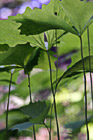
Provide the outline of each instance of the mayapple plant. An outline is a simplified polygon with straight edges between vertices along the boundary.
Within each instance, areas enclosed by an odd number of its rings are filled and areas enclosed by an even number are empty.
[[[44,125],[47,129],[49,133],[49,140],[51,140],[51,127],[53,110],[54,108],[55,119],[56,121],[57,139],[61,140],[57,109],[56,98],[57,90],[60,85],[66,78],[70,78],[76,76],[80,76],[83,72],[84,80],[84,86],[85,108],[85,122],[82,124],[86,124],[87,136],[87,140],[90,140],[88,122],[92,121],[93,115],[93,87],[92,82],[93,62],[93,57],[92,53],[93,53],[92,45],[90,39],[90,26],[93,30],[93,24],[92,26],[93,18],[93,3],[89,1],[71,0],[51,0],[47,6],[43,5],[41,9],[36,8],[32,10],[28,7],[24,13],[9,17],[8,20],[0,20],[0,47],[1,51],[0,60],[0,66],[5,66],[0,68],[0,72],[9,72],[11,76],[10,77],[8,99],[6,115],[6,129],[2,130],[3,133],[0,134],[0,137],[3,139],[10,137],[12,135],[16,134],[16,130],[23,130],[28,128],[32,126],[33,135],[35,140],[36,140],[36,125]],[[12,79],[16,72],[23,69],[26,76],[28,76],[28,86],[30,101],[30,103],[15,110],[9,111],[9,102],[11,91]],[[33,102],[31,89],[32,87],[30,82],[33,82],[31,78],[30,73],[34,68],[39,68],[43,70],[46,70],[50,72],[49,76],[50,82],[51,91],[53,99],[51,104],[48,100],[43,101]],[[80,45],[78,48],[78,53],[72,56],[72,63],[65,72],[61,74],[58,66],[59,62],[59,58],[60,48],[62,48],[62,53],[65,54],[63,45],[62,47],[62,42],[65,37],[67,40],[70,32],[70,41],[72,36],[77,37]],[[86,76],[86,72],[90,73],[91,94],[92,106],[91,115],[88,119],[87,99]],[[8,123],[9,119],[8,114],[14,113],[16,111],[20,117],[20,118],[17,122],[17,118],[13,124],[9,125]],[[54,57],[54,53],[50,51],[53,46],[56,48],[56,57]],[[83,36],[87,29],[87,39],[83,38]],[[75,46],[73,48],[64,48],[71,51],[76,49]],[[48,118],[50,121],[48,126],[45,121]],[[67,47],[70,45],[67,43]],[[56,66],[54,65],[56,60]]]

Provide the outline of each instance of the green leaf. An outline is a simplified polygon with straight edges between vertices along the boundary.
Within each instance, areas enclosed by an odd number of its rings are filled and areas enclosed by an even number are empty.
[[[10,70],[15,69],[19,69],[20,71],[21,67],[19,66],[5,66],[1,68],[0,67],[0,72],[10,72]]]
[[[48,30],[50,31],[46,31],[45,34],[47,39],[48,45],[48,49],[49,49],[57,43],[55,42],[60,43],[60,41],[61,41],[63,37],[67,32],[66,32],[62,30]],[[46,43],[46,42],[45,41],[45,43]]]
[[[19,123],[21,123],[28,122],[30,118],[30,117],[26,115],[22,112],[21,113],[20,109],[13,109],[9,111],[8,115],[9,117],[8,118],[8,122],[9,128],[10,128],[15,125]],[[1,115],[0,116],[0,121],[5,122],[6,112],[5,112]]]
[[[31,71],[35,65],[38,65],[38,60],[40,53],[41,48],[40,50],[40,48],[36,48],[33,52],[27,63],[28,64],[26,64],[24,69],[25,73],[27,73]]]
[[[6,44],[1,45],[0,43],[0,53],[7,51],[9,48],[10,47]]]
[[[62,37],[62,39],[58,45],[57,43],[58,48],[58,52],[59,56],[62,55],[64,55],[68,53],[73,53],[71,52],[80,50],[79,40],[78,36],[74,35],[70,33],[68,33]]]
[[[78,73],[79,71],[80,73],[83,72],[82,60],[81,60],[76,63],[70,68],[65,72],[63,77],[66,78],[64,77],[72,76]],[[85,69],[88,73],[90,71],[89,64],[89,56],[88,56],[83,59],[85,67]],[[93,54],[91,57],[90,55],[91,67],[91,72],[93,72]]]
[[[83,71],[82,60],[81,60],[77,62],[73,65],[71,66],[73,67],[71,67],[65,72],[64,73],[58,80],[58,84],[63,78],[66,78],[71,77],[78,74],[83,73]],[[83,59],[85,67],[86,72],[89,72],[90,71],[89,64],[89,56],[88,56]],[[93,54],[91,57],[90,55],[91,67],[91,72],[93,72]]]
[[[20,30],[21,30],[21,34],[32,35],[38,34],[44,32],[48,30],[55,29],[61,29],[66,31],[69,32],[76,34],[78,33],[68,24],[62,19],[58,16],[54,15],[54,13],[53,6],[55,2],[52,0],[51,1],[48,6],[44,6],[44,8],[42,9],[37,9],[37,8],[33,10],[32,10],[29,8],[26,9],[25,13],[21,15],[19,13],[18,15],[14,17],[10,17],[9,19],[10,19],[17,22],[21,23]]]
[[[13,21],[9,20],[0,20],[0,44],[7,44],[11,47],[13,47],[17,45],[18,44],[24,44],[28,41],[26,41],[26,36],[24,35],[20,35],[20,31],[17,29],[19,28],[21,24],[19,22],[19,24]]]
[[[7,130],[3,129],[1,130],[0,131],[0,139],[3,140],[9,140],[14,137],[17,138],[18,137],[18,133],[17,130],[11,131],[13,130],[8,130],[7,134],[6,136],[6,131]]]
[[[44,72],[39,72],[35,74],[32,74],[30,80],[31,84],[32,88],[31,86],[32,92],[33,93],[37,93],[37,95],[39,91],[42,90],[49,89],[49,82],[50,84],[49,77],[49,71],[42,71]],[[28,86],[28,80],[26,77],[20,84],[16,85],[16,89],[11,92],[11,94],[14,94],[19,97],[25,100],[27,97],[28,95],[29,97]]]
[[[24,122],[26,123],[17,124],[10,129],[12,130],[16,130],[21,131],[26,129],[34,125],[34,123],[28,122]]]
[[[76,132],[80,131],[81,127],[85,125],[86,124],[85,120],[79,120],[81,121],[77,121],[69,123],[64,126],[67,128],[71,128],[72,129],[72,133],[78,133]],[[93,122],[92,118],[93,118],[91,115],[88,119],[88,123]]]
[[[11,73],[5,72],[0,72],[0,86],[8,86],[9,85],[10,77]],[[16,84],[17,78],[18,80],[19,73],[18,72],[14,72],[12,80],[12,84]]]
[[[89,24],[93,22],[93,2],[88,2],[77,0],[62,0],[62,7],[65,13],[68,17],[70,20],[72,24],[76,29],[78,32],[79,37],[81,34],[82,36],[82,34],[85,30]]]
[[[43,123],[45,118],[46,118],[50,107],[51,106],[44,101],[43,102],[39,101],[38,102],[32,103],[30,101],[30,104],[21,108],[21,111],[25,113],[24,114],[28,115],[30,118],[31,116],[31,120],[29,120],[33,123]]]
[[[47,53],[47,51],[42,51],[42,49],[38,60],[38,65],[35,67],[38,68],[45,70],[49,70],[49,63]],[[51,55],[51,52],[50,54],[51,64],[52,70],[55,70],[55,66],[54,62],[56,61],[56,58]]]
[[[23,69],[24,67],[24,66],[27,60],[33,52],[34,48],[33,48],[28,44],[24,44],[26,45],[17,45],[17,46],[13,48],[9,48],[7,52],[2,53],[0,56],[0,65],[10,65],[15,64],[21,66]]]
[[[37,46],[45,50],[50,49],[56,42],[56,32],[55,34],[56,31],[54,30],[51,30],[47,31],[43,33],[36,35],[29,35],[27,38],[28,42],[30,42],[31,46],[37,47]],[[65,34],[63,30],[57,30],[57,40],[58,41],[60,42],[60,40],[64,34]],[[45,37],[44,37],[46,34],[47,41],[46,40],[45,42]],[[46,42],[47,42],[47,49],[46,46]]]
[[[1,73],[2,72],[5,71],[9,72],[8,71],[15,68],[24,68],[24,70],[26,74],[32,70],[34,66],[35,67],[36,66],[38,68],[45,69],[49,69],[49,66],[47,54],[44,50],[40,50],[42,49],[37,47],[32,47],[27,43],[28,44],[17,45],[17,46],[13,48],[9,48],[8,51],[5,52],[0,55],[0,65],[9,65],[9,66],[5,66],[6,67],[0,68]],[[55,68],[54,61],[55,61],[54,57],[51,56],[51,63],[53,67],[54,68]],[[14,64],[17,66],[10,66],[10,65],[13,65]]]
[[[44,33],[42,33],[38,35],[30,35],[27,37],[27,41],[30,42],[31,46],[38,47],[42,48],[42,49],[46,50],[44,40]]]

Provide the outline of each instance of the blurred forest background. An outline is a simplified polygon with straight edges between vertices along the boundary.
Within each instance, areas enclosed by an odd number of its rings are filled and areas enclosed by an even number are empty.
[[[86,140],[86,135],[84,111],[84,104],[83,81],[83,77],[81,73],[81,76],[68,79],[67,79],[62,83],[60,84],[58,92],[56,97],[57,103],[58,116],[59,120],[60,128],[61,140]],[[34,10],[35,7],[40,8],[42,8],[42,4],[48,4],[50,0],[27,0],[0,0],[0,20],[5,20],[10,16],[14,16],[18,13],[22,14],[25,10],[27,6],[28,6]],[[49,72],[47,71],[43,71],[39,69],[34,69],[31,73],[31,82],[33,99],[34,101],[41,100],[50,99],[50,101],[52,101],[50,85],[49,76]],[[12,109],[17,108],[23,105],[28,104],[29,100],[29,96],[27,84],[27,76],[25,76],[24,71],[19,71],[21,72],[16,72],[16,73],[13,78],[12,91],[11,90],[10,104],[9,109]],[[72,46],[71,50],[69,49],[64,50],[64,54],[60,48],[59,52],[59,65],[60,73],[63,73],[71,63],[72,62],[71,57],[77,53],[79,46],[77,37],[72,36],[71,41],[69,40],[70,36],[70,32],[68,35],[68,42],[64,36],[64,39],[68,45]],[[8,79],[10,78],[10,74],[5,72],[1,73],[0,74],[0,129],[1,129],[5,128],[5,118],[4,114],[3,114],[6,109],[7,96],[8,88]],[[42,126],[41,125],[41,129],[38,125],[36,129],[37,131],[37,140],[48,140],[48,134],[47,129]],[[89,74],[87,74],[87,82],[88,108],[88,116],[92,115],[91,114],[91,106],[90,83]],[[17,140],[32,140],[34,139],[30,137],[30,132],[26,130],[23,134],[21,131]],[[52,140],[57,140],[56,135],[55,119],[52,122]],[[91,140],[93,140],[93,125],[89,117],[89,128]],[[9,117],[10,125],[17,117],[15,113],[15,118],[13,118],[12,112]],[[51,51],[55,52],[56,50],[57,49],[52,47]],[[11,140],[16,140],[15,138],[11,138]],[[75,44],[76,45],[76,49],[74,49]],[[73,134],[74,138],[71,138]],[[47,123],[49,123],[47,119]],[[73,44],[74,41],[74,46]]]

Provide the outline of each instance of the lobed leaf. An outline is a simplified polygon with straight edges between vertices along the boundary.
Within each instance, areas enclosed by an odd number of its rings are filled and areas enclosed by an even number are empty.
[[[93,2],[88,2],[77,0],[63,0],[62,3],[62,7],[66,15],[67,15],[75,29],[77,30],[78,34],[78,36],[82,35],[86,28],[92,23],[93,23]]]
[[[24,35],[20,35],[20,31],[17,29],[19,28],[21,24],[19,23],[17,23],[13,21],[9,20],[0,20],[0,44],[7,44],[11,47],[13,47],[17,45],[18,44],[23,44],[27,43],[26,36]]]
[[[54,15],[54,11],[53,8],[54,8],[53,6],[55,2],[52,0],[51,1],[48,6],[47,6],[42,9],[37,9],[37,8],[33,10],[32,10],[29,8],[26,9],[25,13],[21,15],[19,13],[18,15],[14,17],[12,17],[8,18],[19,23],[21,23],[21,25],[19,29],[21,30],[21,34],[30,35],[32,35],[39,34],[48,30],[55,29],[61,29],[66,31],[69,32],[76,34],[78,33],[68,24],[62,19],[58,16]]]
[[[50,107],[51,106],[44,101],[43,102],[39,101],[38,102],[32,103],[30,101],[30,104],[21,108],[21,110],[22,112],[32,118],[31,119],[30,121],[33,123],[43,123],[45,118],[46,118]]]

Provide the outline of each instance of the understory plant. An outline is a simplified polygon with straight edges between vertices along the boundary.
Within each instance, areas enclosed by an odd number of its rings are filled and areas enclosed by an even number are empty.
[[[93,43],[92,39],[93,33],[92,34],[93,26],[93,2],[84,0],[51,0],[47,6],[43,4],[42,9],[34,8],[36,9],[32,10],[28,7],[23,14],[19,14],[15,16],[11,16],[6,20],[1,20],[0,23],[0,70],[1,74],[6,73],[10,74],[10,79],[6,80],[2,78],[1,81],[9,83],[9,90],[8,92],[1,101],[1,102],[7,99],[7,108],[1,116],[2,121],[6,115],[6,128],[0,131],[0,139],[9,139],[14,136],[17,138],[21,135],[21,131],[24,132],[25,130],[25,136],[28,135],[33,135],[34,140],[37,140],[36,133],[39,127],[43,125],[47,130],[49,134],[49,140],[52,140],[52,125],[53,118],[55,118],[56,124],[56,132],[57,140],[61,140],[60,127],[58,117],[57,103],[56,99],[59,89],[64,87],[64,85],[76,80],[83,75],[84,89],[84,100],[83,104],[85,109],[85,119],[81,120],[78,122],[66,125],[67,128],[71,128],[72,131],[71,136],[68,136],[67,139],[73,139],[74,137],[80,130],[83,125],[86,125],[86,130],[87,140],[90,139],[88,123],[93,123],[93,83],[92,79],[93,65],[93,48],[92,50]],[[15,109],[9,110],[9,106],[11,95],[17,95],[25,100],[29,94],[29,102],[21,107]],[[41,100],[36,101],[33,96],[33,92],[39,92],[41,89],[44,90],[46,89],[50,91],[50,95],[52,95],[52,100],[46,99],[41,101]],[[86,74],[88,71],[90,74],[90,90],[92,107],[89,113],[88,111],[88,106]],[[60,68],[60,55],[68,55],[62,58],[64,62],[71,57],[71,63],[64,72]],[[15,83],[18,76],[19,70],[24,70],[24,72],[26,79],[19,85]],[[42,74],[40,75],[36,74],[36,78],[32,73],[34,68],[38,70],[38,69],[43,71],[38,74]],[[55,51],[51,51],[54,47]],[[15,89],[11,90],[12,86]],[[29,128],[29,133],[26,132]]]

